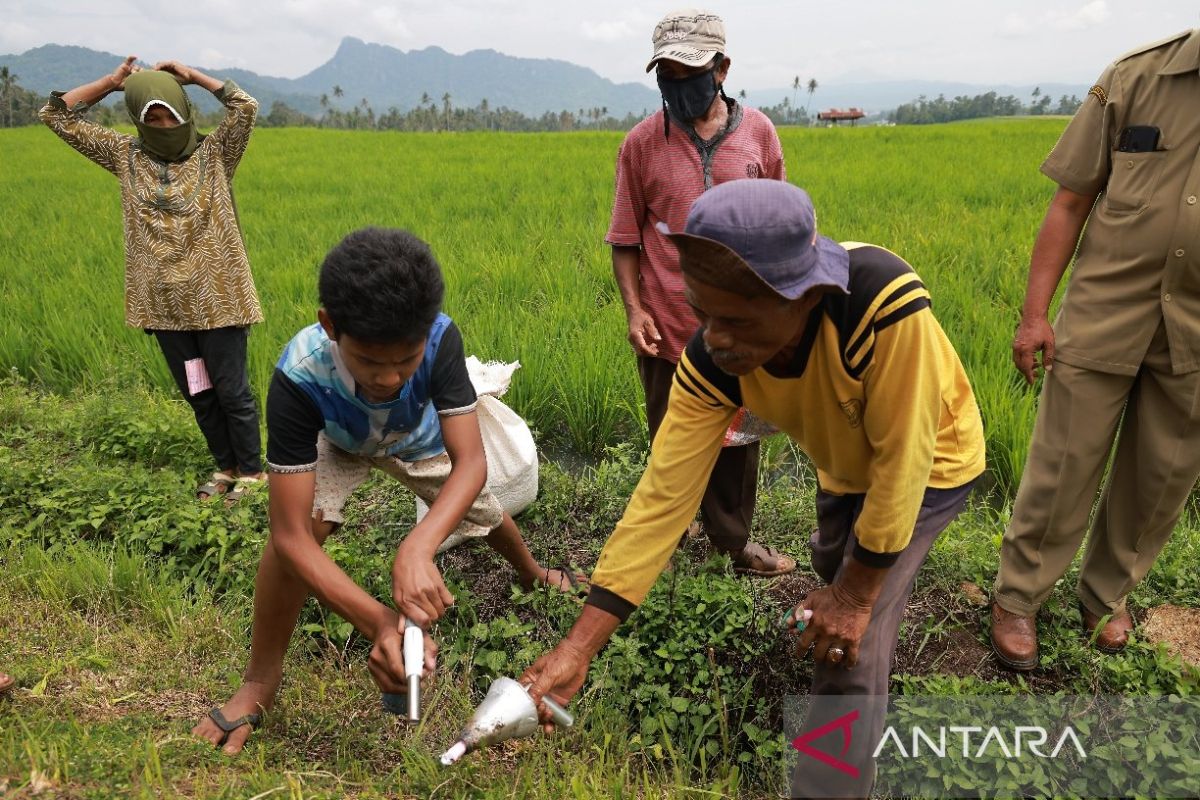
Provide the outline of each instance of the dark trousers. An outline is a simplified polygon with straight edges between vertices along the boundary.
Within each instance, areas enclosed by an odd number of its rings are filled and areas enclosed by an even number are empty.
[[[858,664],[852,670],[822,662],[814,666],[811,695],[886,697],[899,628],[918,573],[936,539],[963,509],[975,481],[952,489],[927,488],[909,544],[888,572],[870,623],[860,645]],[[885,723],[886,701],[861,703],[859,721],[855,723],[854,742],[864,749],[852,750],[847,760],[859,760],[860,774],[857,779],[811,758],[800,757],[793,779],[792,797],[868,797],[874,778],[874,766],[869,757],[882,732]],[[812,567],[826,583],[833,583],[851,557],[858,540],[853,530],[866,495],[832,495],[819,490],[816,497],[817,527],[810,540]],[[803,728],[808,731],[829,721],[821,715],[840,714],[847,710],[844,702],[821,703],[814,700],[811,713]]]
[[[747,544],[756,498],[759,443],[744,446],[723,448],[712,471],[701,505],[701,516],[707,536],[716,549],[729,552],[738,552]],[[638,356],[638,369],[645,395],[649,435],[652,443],[665,414],[676,364],[664,359]]]
[[[248,327],[226,327],[216,329],[192,331],[153,331],[178,388],[193,410],[198,424],[218,467],[223,470],[239,469],[243,474],[254,474],[262,471],[261,446],[258,410],[250,388],[247,372],[247,351]],[[213,388],[190,395],[184,363],[197,358],[203,359]]]

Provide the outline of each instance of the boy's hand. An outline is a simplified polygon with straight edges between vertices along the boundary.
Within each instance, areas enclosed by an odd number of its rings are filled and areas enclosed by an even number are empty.
[[[374,635],[374,644],[368,659],[368,668],[381,691],[389,693],[406,693],[408,689],[404,667],[402,640],[403,617],[388,609]],[[424,632],[424,648],[423,681],[429,679],[435,670],[438,646],[429,633]]]
[[[394,602],[399,612],[421,627],[426,628],[443,615],[448,607],[454,604],[453,596],[446,587],[440,572],[434,564],[431,557],[405,547],[407,541],[398,548],[392,571],[392,587]]]

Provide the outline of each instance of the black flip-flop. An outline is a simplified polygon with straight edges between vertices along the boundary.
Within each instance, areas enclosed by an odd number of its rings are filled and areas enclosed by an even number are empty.
[[[226,744],[230,734],[242,726],[249,725],[253,731],[260,727],[262,720],[262,714],[258,713],[246,714],[233,721],[226,720],[219,708],[214,708],[209,712],[209,716],[218,727],[223,731],[223,735],[215,746],[219,748]]]

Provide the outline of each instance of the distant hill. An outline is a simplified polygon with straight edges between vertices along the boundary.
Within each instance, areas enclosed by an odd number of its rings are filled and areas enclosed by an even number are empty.
[[[439,107],[446,92],[455,106],[474,107],[485,98],[492,108],[507,107],[533,117],[549,111],[607,108],[609,114],[618,117],[657,108],[661,102],[657,92],[637,83],[616,84],[589,69],[560,60],[516,58],[491,50],[475,50],[456,56],[436,46],[407,52],[383,45],[369,44],[350,37],[343,39],[332,60],[292,83],[297,90],[319,95],[339,85],[346,94],[337,104],[348,108],[366,97],[376,110],[384,110],[393,105],[403,110],[418,106],[424,93]]]
[[[394,106],[404,112],[419,105],[424,93],[440,108],[443,96],[448,93],[454,106],[473,107],[486,99],[492,108],[507,107],[529,116],[565,110],[604,108],[615,117],[652,110],[660,105],[658,93],[637,83],[616,84],[583,67],[559,60],[517,58],[489,50],[478,50],[455,56],[436,46],[408,52],[347,37],[330,60],[307,75],[294,79],[265,76],[246,70],[197,67],[215,76],[231,78],[258,99],[265,113],[277,99],[309,115],[320,116],[322,94],[333,107],[349,109],[365,99],[378,113]],[[0,65],[8,66],[22,87],[42,94],[86,83],[112,70],[124,56],[79,47],[49,44],[15,55],[0,55]],[[215,110],[218,104],[204,91],[191,92],[195,102],[205,111]],[[333,95],[335,85],[343,91],[341,98]]]
[[[259,100],[265,114],[277,99],[313,117],[322,114],[321,96],[332,106],[346,111],[365,99],[379,114],[394,106],[404,112],[421,104],[423,94],[439,108],[446,93],[455,107],[474,107],[486,98],[491,108],[507,107],[529,116],[565,110],[604,108],[614,117],[657,110],[661,101],[656,91],[636,82],[617,84],[584,67],[560,60],[517,58],[491,50],[474,50],[458,56],[434,46],[408,52],[347,37],[327,62],[306,75],[293,79],[259,75],[248,70],[199,67],[216,76],[232,78]],[[821,84],[812,97],[810,111],[855,106],[877,114],[919,98],[972,96],[994,91],[999,95],[1012,95],[1027,103],[1034,87],[909,80],[862,80]],[[15,55],[0,55],[0,63],[16,73],[21,87],[40,93],[77,86],[112,70],[122,60],[120,55],[80,47],[49,44]],[[806,107],[811,101],[803,85],[798,92],[789,88],[746,91],[746,103],[755,106],[774,106],[786,98]],[[1083,97],[1089,87],[1081,84],[1045,83],[1038,88],[1056,100],[1064,94]],[[206,92],[196,91],[191,94],[204,111],[216,110],[217,104]],[[741,91],[735,66],[727,88],[732,96]],[[335,85],[343,91],[341,98],[333,95]]]

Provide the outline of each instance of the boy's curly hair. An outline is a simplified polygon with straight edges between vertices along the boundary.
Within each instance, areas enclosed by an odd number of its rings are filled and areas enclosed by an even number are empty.
[[[428,245],[410,232],[400,229],[369,227],[350,233],[328,253],[321,266],[319,280],[319,301],[331,321],[336,335],[346,334],[357,340],[373,343],[416,342],[426,337],[441,308],[444,295],[444,284],[440,268]]]

